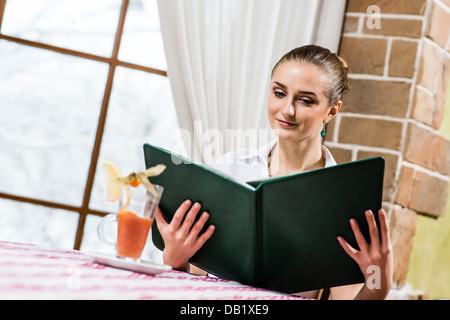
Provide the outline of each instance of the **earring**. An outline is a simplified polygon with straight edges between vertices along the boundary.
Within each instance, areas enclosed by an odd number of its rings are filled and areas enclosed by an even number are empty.
[[[321,132],[321,137],[324,138],[326,133],[326,122],[323,126],[323,128]]]

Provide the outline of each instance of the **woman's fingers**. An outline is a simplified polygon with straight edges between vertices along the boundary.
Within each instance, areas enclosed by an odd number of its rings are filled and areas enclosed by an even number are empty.
[[[189,260],[202,246],[211,236],[215,230],[214,226],[209,226],[206,231],[200,234],[205,224],[209,217],[208,213],[204,212],[195,223],[195,221],[201,207],[198,202],[191,206],[191,200],[187,200],[180,205],[175,213],[170,224],[166,222],[160,209],[156,212],[156,219],[165,247],[163,253],[163,262],[170,265],[175,269],[186,270],[186,266]]]
[[[203,212],[197,222],[194,222],[201,208],[200,203],[196,202],[191,208],[191,200],[185,200],[175,213],[169,225],[164,219],[161,212],[158,213],[157,222],[158,224],[160,220],[163,227],[168,227],[169,231],[172,235],[178,234],[178,239],[185,239],[189,243],[194,244],[198,241],[204,243],[212,234],[214,230],[214,226],[210,226],[200,237],[199,235],[209,217],[208,212]]]
[[[379,250],[380,246],[380,238],[378,229],[376,221],[374,216],[371,210],[367,210],[365,213],[368,225],[370,237],[370,245],[373,250]],[[356,219],[351,219],[350,222],[356,241],[361,251],[368,251],[369,245],[361,231]],[[347,242],[344,242],[348,245],[343,247],[344,249],[349,246]],[[387,222],[386,222],[385,229],[388,229]],[[355,249],[352,248],[353,253]],[[340,239],[344,241],[346,240]]]
[[[351,225],[356,241],[361,250],[357,250],[347,243],[341,236],[337,238],[344,250],[359,266],[366,279],[366,283],[360,292],[361,296],[367,295],[367,296],[384,298],[391,287],[392,283],[392,267],[393,263],[391,245],[389,234],[389,228],[386,214],[383,209],[378,210],[379,226],[377,226],[375,218],[372,212],[368,210],[365,213],[368,225],[370,237],[370,243],[367,243],[355,219],[350,220]],[[379,287],[376,287],[375,294],[373,286],[368,285],[375,274],[371,270],[376,265],[378,272],[377,279]]]
[[[191,201],[186,199],[177,210],[172,218],[172,219],[169,225],[164,219],[161,211],[158,207],[155,217],[158,224],[162,228],[167,227],[169,233],[173,235],[177,233],[180,239],[185,238],[192,235],[193,238],[196,238],[202,229],[205,223],[209,216],[205,211],[198,221],[194,225],[194,222],[199,212],[201,207],[200,203],[196,202],[191,208]]]
[[[200,203],[196,202],[190,209],[185,218],[180,228],[180,230],[184,236],[187,236],[194,222],[201,207]]]
[[[158,229],[160,230],[168,226],[168,224],[165,220],[162,213],[161,209],[158,206],[156,209],[155,215],[155,219],[157,223]]]
[[[391,245],[389,227],[387,216],[384,210],[380,209],[378,212],[379,216],[380,227],[381,239],[381,246],[384,251],[384,252],[388,253],[391,249]]]
[[[196,242],[196,246],[197,250],[201,248],[203,245],[212,235],[214,233],[215,227],[214,225],[210,225],[206,231],[199,237],[198,238]]]
[[[194,225],[190,231],[188,236],[188,240],[194,242],[197,238],[200,232],[203,228],[205,224],[209,217],[209,215],[207,212],[203,212],[199,219],[198,220]]]
[[[180,227],[182,221],[186,213],[189,209],[191,205],[191,201],[186,199],[176,211],[170,223],[170,229],[171,233],[173,233],[177,231]]]
[[[358,245],[361,250],[367,250],[368,245],[366,240],[364,237],[364,236],[361,231],[357,221],[354,218],[350,219],[350,224],[354,234],[356,241]]]
[[[215,227],[211,225],[208,229],[204,231],[204,233],[199,236],[199,234],[205,225],[209,217],[209,213],[205,212],[203,212],[199,219],[194,225],[190,231],[189,236],[188,234],[187,240],[188,242],[193,244],[195,247],[199,249],[211,236],[214,231]]]
[[[356,241],[359,247],[358,251],[345,241],[342,237],[338,237],[339,242],[348,255],[352,257],[359,265],[361,263],[369,265],[378,265],[383,257],[388,256],[391,252],[391,245],[389,233],[389,227],[386,212],[382,209],[378,210],[379,219],[379,225],[378,227],[374,215],[369,209],[365,213],[368,225],[370,237],[370,243],[367,242],[356,220],[351,218],[350,222]]]
[[[356,255],[358,252],[357,250],[352,247],[352,246],[348,244],[346,240],[340,236],[337,237],[337,238],[340,244],[346,253],[355,260],[356,260]]]
[[[370,237],[371,245],[374,246],[375,250],[377,250],[380,246],[380,238],[378,229],[376,221],[373,212],[370,210],[366,210],[365,215],[366,213],[366,219],[368,224]]]

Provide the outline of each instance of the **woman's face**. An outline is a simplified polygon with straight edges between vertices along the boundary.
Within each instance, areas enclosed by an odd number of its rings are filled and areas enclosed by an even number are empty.
[[[300,63],[296,61],[286,61],[278,65],[273,74],[272,79],[268,102],[268,113],[270,125],[280,139],[287,139],[295,141],[300,141],[319,137],[324,125],[336,115],[341,105],[340,101],[333,107],[329,106],[328,99],[325,94],[325,87],[327,83],[326,73],[314,65],[307,63]]]

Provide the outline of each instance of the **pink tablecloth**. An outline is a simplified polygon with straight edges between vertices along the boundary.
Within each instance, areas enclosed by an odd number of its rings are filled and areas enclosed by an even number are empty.
[[[216,278],[197,276],[177,271],[170,271],[156,275],[147,275],[105,266],[92,262],[86,255],[79,251],[59,249],[27,244],[0,241],[0,299],[191,299],[301,299],[301,298],[243,285],[236,282]]]

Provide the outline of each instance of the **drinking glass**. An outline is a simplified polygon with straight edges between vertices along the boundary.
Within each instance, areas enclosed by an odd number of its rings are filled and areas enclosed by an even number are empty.
[[[148,234],[153,222],[155,213],[164,189],[161,185],[153,185],[156,192],[155,194],[151,193],[144,188],[130,188],[130,192],[129,203],[124,206],[124,199],[119,200],[119,210],[117,214],[109,214],[102,219],[97,229],[99,238],[106,243],[111,245],[115,245],[116,249],[116,255],[121,258],[128,258],[135,261],[139,261],[147,241]],[[107,238],[104,231],[107,224],[112,222],[118,223],[117,234],[117,239],[113,240]]]

